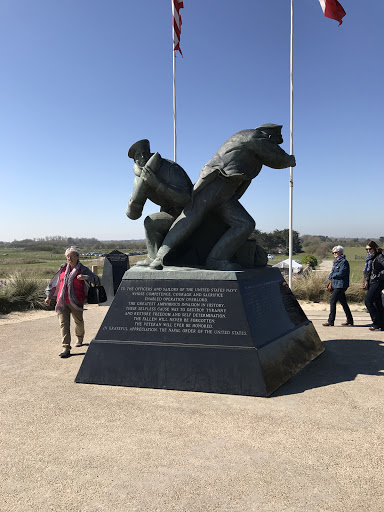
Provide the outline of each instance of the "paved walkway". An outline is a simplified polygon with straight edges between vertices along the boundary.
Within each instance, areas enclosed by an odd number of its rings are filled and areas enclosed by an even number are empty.
[[[328,309],[312,311],[304,306],[325,344],[326,351],[269,398],[263,398],[75,384],[74,379],[87,348],[73,349],[73,355],[65,361],[56,356],[60,350],[58,324],[54,313],[0,326],[1,359],[0,368],[1,421],[0,430],[0,509],[5,512],[39,511],[94,512],[176,511],[195,512],[233,511],[304,512],[378,512],[383,509],[384,469],[383,463],[384,333],[367,331],[368,316],[362,311],[354,311],[356,326],[325,328],[320,324],[327,319]],[[95,335],[107,308],[90,306],[86,314],[87,340]],[[345,319],[338,313],[337,324]]]
[[[316,269],[317,271],[326,272],[329,274],[331,272],[333,264],[333,260],[327,259],[323,259]]]

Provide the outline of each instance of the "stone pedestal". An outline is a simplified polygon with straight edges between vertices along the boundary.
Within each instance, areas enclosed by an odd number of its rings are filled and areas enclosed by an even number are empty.
[[[268,396],[324,350],[319,337],[278,270],[270,267],[234,272],[226,272],[170,267],[157,271],[134,267],[126,272],[112,304],[95,338],[91,342],[75,382],[141,387],[260,396]]]

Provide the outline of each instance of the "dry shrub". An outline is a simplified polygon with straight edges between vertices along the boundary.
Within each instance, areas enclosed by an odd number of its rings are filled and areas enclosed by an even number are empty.
[[[309,272],[304,275],[299,275],[293,280],[292,285],[293,291],[297,299],[315,302],[329,302],[330,296],[331,294],[325,289],[328,282],[327,278],[328,274],[325,272],[312,271],[314,272]],[[352,303],[360,303],[364,304],[365,293],[360,284],[352,283],[346,292],[347,300]]]
[[[5,313],[16,310],[37,309],[44,307],[44,301],[45,295],[44,290],[46,285],[44,281],[38,280],[27,276],[21,272],[15,272],[7,277],[6,284],[0,288],[0,312]]]
[[[364,304],[366,292],[362,287],[362,283],[351,283],[346,293],[347,299],[349,302],[356,303],[360,303]]]
[[[315,302],[329,301],[329,293],[326,289],[327,279],[327,273],[323,272],[314,271],[312,272],[308,272],[303,275],[297,275],[293,281],[292,284],[293,291],[297,299]]]

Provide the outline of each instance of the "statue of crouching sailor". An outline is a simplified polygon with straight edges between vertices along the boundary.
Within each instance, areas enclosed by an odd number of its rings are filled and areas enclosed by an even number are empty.
[[[281,133],[282,125],[264,124],[255,129],[249,129],[238,132],[232,136],[223,144],[212,158],[202,169],[199,177],[193,189],[193,198],[185,207],[173,224],[164,239],[163,243],[150,267],[154,269],[162,269],[164,257],[191,236],[193,232],[199,228],[210,213],[219,218],[228,228],[211,249],[206,260],[207,269],[226,270],[238,270],[242,268],[239,264],[231,261],[234,254],[246,241],[255,228],[255,222],[239,201],[251,182],[260,172],[263,165],[277,169],[296,166],[295,157],[286,153],[279,145],[284,142]]]
[[[145,139],[132,144],[128,152],[128,157],[134,160],[133,172],[135,176],[132,193],[126,213],[129,218],[135,220],[141,217],[144,205],[147,199],[160,206],[160,212],[147,216],[144,221],[145,232],[148,254],[146,259],[137,263],[137,265],[147,266],[154,260],[166,234],[174,221],[179,215],[191,197],[193,185],[184,169],[175,162],[162,158],[159,153],[151,153],[149,140]]]

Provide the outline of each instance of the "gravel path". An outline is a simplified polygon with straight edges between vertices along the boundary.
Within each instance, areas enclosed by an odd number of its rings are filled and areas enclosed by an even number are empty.
[[[333,260],[328,259],[324,259],[318,266],[316,270],[318,271],[330,273],[332,268],[333,262]]]

